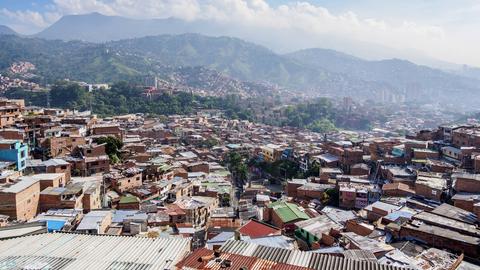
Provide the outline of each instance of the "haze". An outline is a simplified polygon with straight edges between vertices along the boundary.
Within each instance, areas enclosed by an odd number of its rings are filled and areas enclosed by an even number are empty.
[[[117,0],[61,0],[29,1],[5,0],[0,2],[0,23],[8,26],[21,34],[30,35],[42,31],[65,15],[98,12],[105,15],[112,15],[138,19],[165,18],[173,17],[191,22],[201,21],[223,28],[217,35],[227,35],[237,37],[263,45],[281,53],[312,47],[331,48],[368,59],[403,58],[418,63],[452,70],[458,64],[467,64],[473,66],[480,66],[480,56],[476,51],[480,42],[480,2],[472,0],[449,1],[445,0],[425,1],[412,0],[402,1],[371,0],[365,1],[302,1],[226,0],[222,1],[182,0],[133,0],[129,1]]]

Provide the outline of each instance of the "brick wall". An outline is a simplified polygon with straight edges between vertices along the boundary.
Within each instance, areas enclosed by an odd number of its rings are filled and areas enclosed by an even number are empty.
[[[440,248],[445,248],[457,252],[464,252],[468,256],[475,258],[479,258],[477,257],[480,256],[480,246],[473,245],[452,239],[446,238],[439,235],[430,234],[407,227],[402,227],[400,231],[400,237],[405,238],[413,238],[418,239],[424,242],[433,247]]]
[[[8,215],[10,218],[15,219],[22,221],[27,221],[35,217],[38,211],[40,187],[40,183],[36,181],[35,183],[23,190],[17,193],[6,193],[0,192],[0,214]]]
[[[441,201],[442,192],[441,190],[433,189],[427,186],[422,184],[416,183],[415,186],[415,191],[416,195],[422,196],[426,198],[432,199],[437,201]]]
[[[465,178],[457,177],[456,181],[455,182],[455,190],[458,192],[465,192],[476,193],[480,193],[480,181],[478,180],[469,179]]]

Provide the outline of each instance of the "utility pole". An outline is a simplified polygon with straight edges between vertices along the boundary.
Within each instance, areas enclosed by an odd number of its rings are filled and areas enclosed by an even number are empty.
[[[46,104],[47,108],[50,108],[50,90],[47,90],[46,95]]]

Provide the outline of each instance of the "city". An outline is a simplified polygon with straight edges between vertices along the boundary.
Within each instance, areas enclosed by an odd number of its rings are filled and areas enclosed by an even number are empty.
[[[343,270],[364,269],[387,270],[480,270],[480,73],[469,45],[462,47],[471,59],[432,48],[431,54],[419,54],[437,43],[437,28],[407,22],[424,15],[424,4],[448,18],[465,13],[450,13],[451,4],[406,1],[405,5],[422,9],[396,18],[407,19],[399,30],[390,20],[370,19],[360,7],[373,7],[369,4],[333,4],[328,1],[287,1],[283,4],[265,0],[197,1],[77,1],[49,0],[44,3],[6,1],[0,9],[0,269],[60,269],[291,270]],[[403,5],[376,1],[375,15],[403,10]],[[345,39],[353,33],[378,38],[377,44]],[[436,20],[449,38],[451,21]],[[41,24],[26,20],[22,16],[42,18]],[[362,45],[377,56],[369,58]],[[177,15],[190,10],[192,18]],[[475,39],[461,37],[464,44]],[[456,45],[445,41],[445,48]],[[462,2],[470,10],[478,9]]]

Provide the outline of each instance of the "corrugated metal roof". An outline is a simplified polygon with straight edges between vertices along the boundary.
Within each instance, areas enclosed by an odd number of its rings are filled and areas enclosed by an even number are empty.
[[[268,247],[250,243],[246,243],[242,241],[228,240],[221,248],[221,252],[232,253],[247,256],[251,256],[266,260],[302,267],[320,270],[401,270],[406,268],[402,268],[388,265],[383,265],[378,263],[346,259],[342,257],[317,253]]]
[[[243,267],[249,270],[310,270],[309,268],[285,264],[259,258],[227,253],[221,253],[219,257],[215,257],[213,251],[208,249],[202,248],[193,252],[176,265],[177,268],[185,270],[194,269],[206,269],[210,270],[221,269],[227,269],[237,270]]]
[[[303,219],[304,220],[309,219],[308,215],[303,212],[299,208],[296,204],[281,201],[273,203],[272,203],[268,205],[268,207],[273,209],[284,223],[286,223]]]
[[[9,266],[5,269],[50,269],[54,270],[67,269],[173,269],[175,264],[190,250],[190,239],[173,237],[165,238],[149,238],[96,235],[54,233],[22,237],[8,240],[0,241],[0,265]]]

